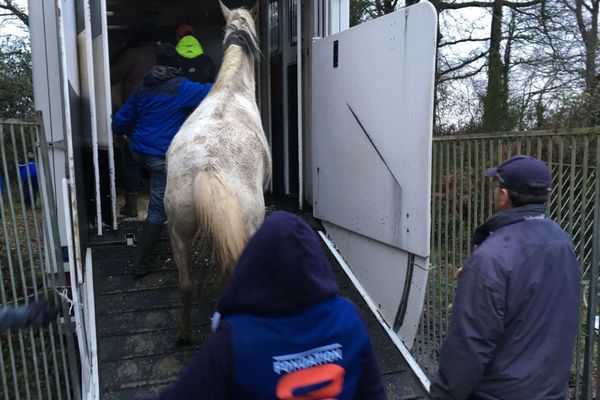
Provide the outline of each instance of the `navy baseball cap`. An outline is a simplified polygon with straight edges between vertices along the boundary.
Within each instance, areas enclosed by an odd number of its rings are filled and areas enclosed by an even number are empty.
[[[551,172],[547,165],[540,160],[530,156],[522,155],[516,155],[504,161],[496,167],[487,169],[484,173],[485,176],[497,178],[503,186],[517,193],[525,195],[538,196],[546,195],[550,192],[552,183],[552,177]]]

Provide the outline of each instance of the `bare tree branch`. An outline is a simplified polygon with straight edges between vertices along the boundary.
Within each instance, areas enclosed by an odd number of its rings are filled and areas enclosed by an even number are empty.
[[[453,10],[466,8],[473,7],[486,8],[493,7],[494,2],[484,1],[469,1],[457,3],[450,3],[439,0],[433,0],[432,3],[439,11],[448,10]],[[512,8],[518,8],[529,7],[540,4],[543,0],[531,0],[526,2],[519,2],[503,1],[503,5]]]
[[[480,67],[470,72],[459,75],[455,75],[444,77],[443,76],[439,78],[439,83],[440,83],[457,80],[461,80],[469,78],[477,75],[482,72],[484,68],[487,65],[483,64]]]
[[[29,22],[27,13],[17,5],[13,3],[13,0],[4,0],[0,2],[0,9],[8,11],[9,15],[13,15],[20,20],[27,26],[29,26]]]
[[[442,47],[454,45],[467,42],[485,42],[490,40],[490,38],[476,38],[468,37],[470,38],[466,38],[453,41],[445,42],[439,44],[439,47]]]
[[[438,76],[442,77],[443,76],[458,70],[478,60],[487,56],[489,52],[489,50],[487,50],[483,52],[466,60],[462,60],[459,64],[449,68],[447,70],[441,71],[439,72]]]

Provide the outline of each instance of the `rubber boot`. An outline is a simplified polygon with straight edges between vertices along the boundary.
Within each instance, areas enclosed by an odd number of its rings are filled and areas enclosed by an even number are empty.
[[[127,217],[138,217],[137,202],[137,197],[138,197],[137,193],[129,193],[125,195],[125,203],[123,207],[121,207],[120,212],[121,215]]]
[[[139,239],[135,264],[132,271],[134,279],[139,279],[152,272],[152,253],[163,229],[164,224],[158,224],[146,222]]]

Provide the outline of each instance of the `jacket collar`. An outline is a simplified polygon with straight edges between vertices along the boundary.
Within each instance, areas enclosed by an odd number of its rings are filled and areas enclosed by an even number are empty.
[[[511,209],[506,211],[495,213],[476,229],[472,239],[472,243],[477,246],[487,239],[493,232],[503,227],[519,222],[530,219],[545,219],[545,204],[529,204],[523,206]]]

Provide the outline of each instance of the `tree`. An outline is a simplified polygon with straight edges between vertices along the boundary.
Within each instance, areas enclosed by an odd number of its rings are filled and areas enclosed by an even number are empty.
[[[30,119],[33,115],[33,98],[31,55],[27,36],[20,35],[19,31],[28,30],[28,16],[26,10],[14,0],[0,0],[0,25],[5,33],[0,36],[0,118]]]
[[[9,36],[1,39],[0,44],[0,118],[7,118],[30,119],[33,115],[34,108],[33,103],[32,73],[31,66],[31,56],[27,42],[23,39]]]
[[[0,14],[0,18],[7,19],[17,19],[21,21],[25,26],[29,26],[28,14],[22,7],[16,4],[14,0],[0,0],[0,10],[4,12]]]

